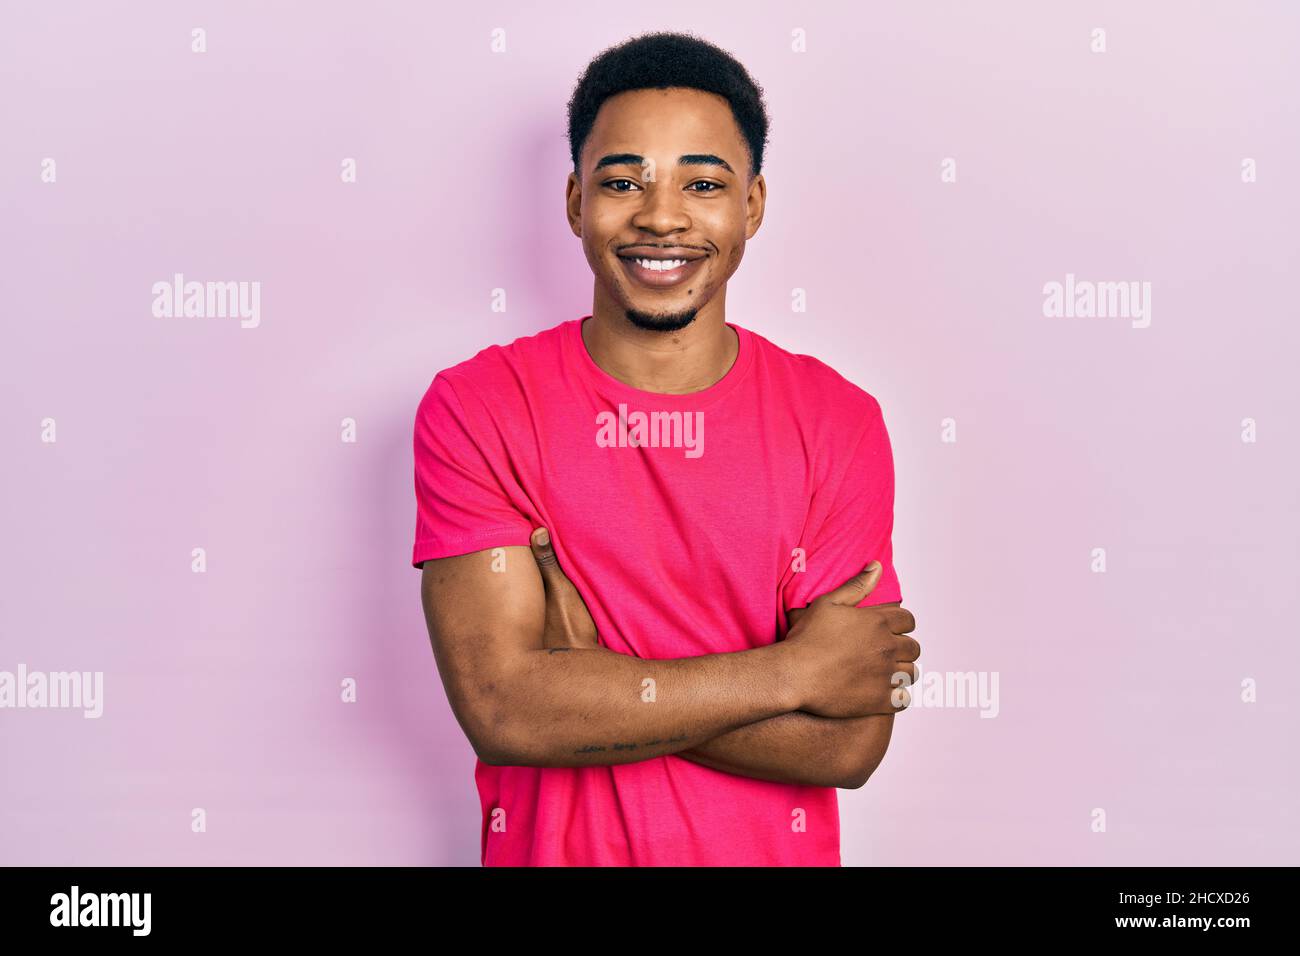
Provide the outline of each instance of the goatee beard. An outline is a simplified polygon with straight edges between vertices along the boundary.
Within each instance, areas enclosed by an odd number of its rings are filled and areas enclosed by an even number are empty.
[[[698,309],[689,309],[682,312],[665,315],[653,314],[630,309],[625,311],[626,318],[636,327],[645,330],[663,332],[674,332],[686,327],[695,320]]]

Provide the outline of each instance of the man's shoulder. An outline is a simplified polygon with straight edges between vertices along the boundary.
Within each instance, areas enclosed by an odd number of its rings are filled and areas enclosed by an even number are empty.
[[[528,379],[557,370],[562,360],[563,336],[571,332],[570,327],[576,320],[567,320],[549,328],[516,338],[508,343],[487,345],[471,356],[438,372],[430,387],[431,391],[437,386],[450,387],[462,401],[468,396],[476,396],[487,400],[501,399],[518,392]]]
[[[478,380],[491,380],[512,366],[530,365],[540,361],[554,361],[560,355],[563,336],[575,320],[566,320],[552,327],[530,334],[520,336],[505,344],[491,344],[482,348],[472,356],[442,370],[438,374],[472,382]]]
[[[880,414],[880,403],[868,390],[850,380],[828,363],[814,356],[789,350],[750,330],[758,350],[764,357],[770,376],[777,380],[775,384],[806,411],[820,415],[844,414],[851,416]]]

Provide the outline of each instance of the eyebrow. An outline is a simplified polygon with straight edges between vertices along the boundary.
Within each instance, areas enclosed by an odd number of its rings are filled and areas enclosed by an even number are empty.
[[[688,166],[710,166],[721,167],[734,174],[732,167],[723,159],[713,154],[686,154],[679,157],[677,165]],[[599,160],[593,170],[597,171],[607,166],[634,165],[640,167],[645,163],[644,157],[637,154],[627,153],[607,154]]]

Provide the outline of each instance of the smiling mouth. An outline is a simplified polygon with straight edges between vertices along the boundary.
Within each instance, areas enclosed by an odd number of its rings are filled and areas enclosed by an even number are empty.
[[[653,288],[663,288],[678,285],[696,272],[707,257],[701,256],[691,259],[681,257],[669,258],[619,255],[625,272],[641,285]]]

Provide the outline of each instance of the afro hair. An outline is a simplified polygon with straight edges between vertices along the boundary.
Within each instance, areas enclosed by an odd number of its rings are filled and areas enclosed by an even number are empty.
[[[568,105],[568,136],[575,175],[580,173],[580,156],[603,101],[619,93],[636,89],[688,87],[725,97],[750,152],[750,179],[760,173],[768,135],[769,121],[761,90],[740,62],[716,45],[688,33],[657,32],[640,35],[601,52],[588,66],[575,87]]]

